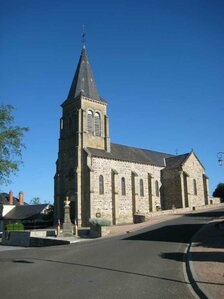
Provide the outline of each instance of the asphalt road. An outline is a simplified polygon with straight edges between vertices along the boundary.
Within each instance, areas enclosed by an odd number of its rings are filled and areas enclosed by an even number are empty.
[[[77,243],[71,245],[8,251],[0,252],[0,297],[5,299],[12,298],[22,299],[49,298],[74,298],[109,299],[130,298],[139,299],[149,298],[158,299],[173,298],[190,299],[194,297],[184,274],[185,262],[184,264],[185,251],[192,236],[202,225],[221,213],[223,214],[223,209],[213,212],[196,213],[191,215],[180,217],[144,228],[140,231],[113,238],[100,239]]]

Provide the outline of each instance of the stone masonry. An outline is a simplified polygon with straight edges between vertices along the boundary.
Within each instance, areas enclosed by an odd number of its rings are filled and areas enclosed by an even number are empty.
[[[176,156],[169,154],[111,143],[109,131],[109,119],[107,115],[107,102],[99,96],[85,47],[83,47],[75,75],[67,98],[62,105],[62,116],[60,120],[60,132],[58,158],[56,163],[55,186],[55,223],[64,221],[64,201],[67,196],[71,202],[70,215],[72,222],[77,221],[78,225],[88,225],[89,218],[101,217],[112,220],[112,224],[131,223],[136,213],[147,217],[152,213],[161,209],[190,208],[207,205],[209,200],[208,189],[208,178],[205,173],[205,169],[193,151],[185,154]]]

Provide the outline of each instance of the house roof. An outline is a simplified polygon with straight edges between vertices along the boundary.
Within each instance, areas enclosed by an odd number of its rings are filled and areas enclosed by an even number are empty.
[[[7,193],[0,193],[0,204],[7,205],[9,205],[9,194]],[[19,199],[15,197],[13,197],[13,205],[19,205]],[[24,205],[26,205],[28,204],[24,202]]]
[[[100,101],[105,102],[99,95],[97,88],[96,83],[94,79],[92,70],[89,61],[85,46],[82,49],[79,61],[70,89],[67,99],[68,100],[74,99],[79,96],[82,95],[86,97]]]
[[[166,159],[166,168],[176,168],[182,166],[190,156],[191,155],[193,154],[196,159],[203,169],[204,169],[204,167],[201,162],[196,155],[193,150],[189,153],[187,153],[180,155],[167,158]]]
[[[21,220],[30,218],[35,216],[41,213],[48,205],[49,204],[40,204],[38,205],[23,205],[17,206],[6,214],[4,217],[4,219],[17,220]]]
[[[137,148],[129,146],[111,143],[111,152],[107,152],[104,150],[97,149],[93,148],[89,148],[87,149],[92,156],[97,157],[109,159],[119,160],[138,163],[145,164],[155,165],[157,166],[164,167],[165,166],[164,162],[164,158],[167,159],[165,158],[173,157],[173,155],[168,154],[150,150]]]
[[[178,155],[171,157],[166,158],[166,167],[169,168],[175,168],[180,166],[183,165],[183,164],[189,156],[191,154],[187,153],[186,154]]]

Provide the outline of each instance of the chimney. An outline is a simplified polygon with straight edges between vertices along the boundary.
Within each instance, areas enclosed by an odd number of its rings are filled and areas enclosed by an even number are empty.
[[[11,191],[9,191],[9,204],[12,205],[13,205],[13,192]]]
[[[24,194],[21,190],[21,192],[19,192],[19,205],[24,205]]]

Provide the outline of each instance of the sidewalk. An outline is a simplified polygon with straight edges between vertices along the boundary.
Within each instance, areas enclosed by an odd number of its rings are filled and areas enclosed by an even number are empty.
[[[224,298],[224,223],[223,219],[217,219],[203,226],[201,230],[195,235],[189,247],[187,258],[187,262],[189,266],[190,275],[193,280],[193,286],[197,294],[199,294],[200,298],[219,299]]]
[[[110,233],[107,235],[102,238],[114,237],[112,236],[114,236],[132,232],[137,231],[145,227],[147,227],[160,222],[163,221],[169,220],[175,217],[179,217],[183,216],[184,212],[183,214],[172,214],[164,215],[154,216],[148,220],[142,223],[135,224],[133,223],[130,224],[114,225],[110,227]],[[79,228],[79,236],[81,237],[80,241],[93,240],[93,239],[89,237],[89,228]]]
[[[169,220],[175,217],[180,217],[183,215],[181,214],[171,214],[167,215],[163,215],[155,216],[151,218],[145,222],[136,224],[126,224],[122,225],[112,226],[110,230],[110,234],[109,236],[117,235],[127,233],[133,232],[141,229],[145,227],[150,226],[154,224],[159,223],[162,221],[160,220],[164,221]]]

